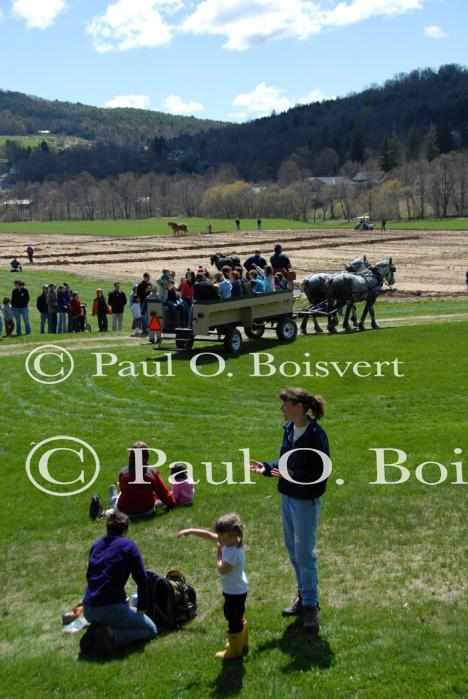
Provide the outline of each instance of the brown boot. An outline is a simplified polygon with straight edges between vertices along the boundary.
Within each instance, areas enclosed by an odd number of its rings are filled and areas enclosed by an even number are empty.
[[[311,632],[319,632],[319,623],[318,606],[303,606],[303,627],[304,631]]]
[[[282,616],[287,617],[298,616],[302,614],[303,610],[301,595],[299,589],[297,594],[292,603],[291,606],[282,610]]]

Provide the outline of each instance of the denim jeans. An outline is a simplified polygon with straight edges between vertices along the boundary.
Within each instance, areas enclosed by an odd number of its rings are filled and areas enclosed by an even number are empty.
[[[49,315],[48,312],[41,312],[40,315],[40,332],[42,335],[45,331],[45,327],[47,323],[47,333],[51,332],[50,331]]]
[[[23,308],[18,308],[14,307],[12,310],[14,315],[16,327],[17,335],[22,335],[21,322],[21,318],[23,318],[25,325],[25,334],[31,334],[31,328],[29,320],[29,310],[27,307]]]
[[[320,513],[320,497],[312,500],[301,500],[283,494],[281,498],[283,531],[285,544],[289,554],[291,562],[295,570],[298,588],[301,593],[302,602],[304,606],[316,606],[318,602],[317,588],[318,584],[318,579],[315,548],[316,534]]]
[[[55,311],[55,313],[50,313],[49,311],[49,331],[52,335],[53,334],[57,333],[57,325],[58,315]]]
[[[67,313],[64,311],[59,311],[58,314],[58,322],[57,333],[63,333],[67,332]]]
[[[118,648],[126,646],[138,641],[148,641],[156,637],[157,633],[157,628],[153,621],[144,614],[137,613],[131,609],[127,603],[120,603],[96,607],[84,606],[84,616],[90,622],[96,622],[103,625],[108,625],[114,630],[116,646]]]

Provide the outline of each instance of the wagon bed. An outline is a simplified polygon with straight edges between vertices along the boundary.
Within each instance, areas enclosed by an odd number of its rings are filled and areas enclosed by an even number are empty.
[[[209,335],[214,333],[223,341],[226,351],[236,354],[240,352],[242,345],[242,336],[238,328],[243,328],[246,335],[252,339],[260,338],[264,334],[266,322],[275,326],[278,339],[284,342],[293,341],[297,334],[297,325],[292,316],[294,297],[292,290],[282,290],[260,294],[253,294],[221,300],[199,301],[193,304],[193,313],[192,328],[175,328],[176,348],[184,350],[191,349],[196,340],[214,340]],[[163,328],[167,325],[165,309],[161,301],[149,298],[148,303],[148,314],[155,312]]]

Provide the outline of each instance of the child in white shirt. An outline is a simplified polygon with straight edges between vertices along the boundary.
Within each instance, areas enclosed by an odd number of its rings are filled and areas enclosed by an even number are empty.
[[[239,516],[233,512],[217,519],[213,526],[214,532],[208,530],[191,528],[179,531],[176,537],[181,538],[192,535],[212,541],[216,541],[218,545],[217,558],[217,569],[220,575],[222,591],[224,598],[224,615],[228,622],[228,639],[225,650],[217,653],[215,657],[222,659],[232,659],[242,657],[244,651],[248,651],[248,630],[247,623],[243,618],[248,587],[244,567],[243,526]]]

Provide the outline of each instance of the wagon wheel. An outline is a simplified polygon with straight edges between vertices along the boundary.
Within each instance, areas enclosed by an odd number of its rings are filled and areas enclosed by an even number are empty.
[[[237,328],[231,328],[226,334],[224,338],[224,347],[227,352],[236,355],[240,353],[242,346],[242,338],[241,334]]]
[[[178,349],[182,350],[186,350],[188,351],[192,349],[194,344],[194,339],[192,338],[176,337],[175,342],[177,350]]]
[[[283,342],[290,342],[294,341],[297,335],[297,325],[294,319],[290,317],[284,317],[279,320],[276,327],[276,333],[279,340]]]
[[[250,328],[244,327],[244,331],[247,337],[251,339],[260,339],[264,335],[266,327],[264,323],[254,323]]]

